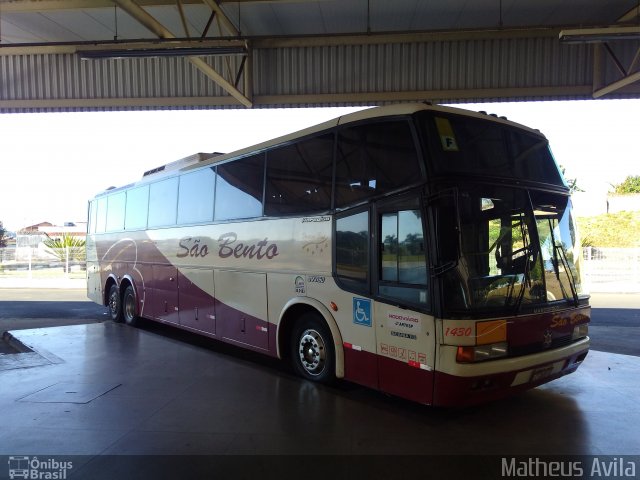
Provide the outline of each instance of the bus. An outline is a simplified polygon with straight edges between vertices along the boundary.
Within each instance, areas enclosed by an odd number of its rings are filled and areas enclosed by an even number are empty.
[[[575,371],[588,354],[589,297],[581,278],[581,248],[568,187],[551,153],[547,140],[540,132],[496,116],[423,103],[371,107],[301,131],[228,154],[199,154],[150,170],[137,182],[102,192],[89,202],[87,252],[88,298],[107,307],[113,321],[135,325],[139,318],[151,319],[290,362],[295,372],[310,381],[327,382],[342,379],[423,404],[452,406],[476,404],[535,387]]]

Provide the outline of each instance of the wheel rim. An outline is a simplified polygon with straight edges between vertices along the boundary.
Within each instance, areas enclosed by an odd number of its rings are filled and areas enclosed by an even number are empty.
[[[317,330],[308,329],[303,332],[300,338],[298,351],[301,364],[306,371],[311,375],[318,375],[323,372],[326,358],[326,354],[325,341]]]
[[[125,317],[126,321],[131,321],[135,316],[135,301],[134,296],[129,294],[125,296],[124,303],[124,309]]]
[[[116,289],[112,289],[109,299],[109,308],[112,316],[117,315],[118,311],[118,293]]]

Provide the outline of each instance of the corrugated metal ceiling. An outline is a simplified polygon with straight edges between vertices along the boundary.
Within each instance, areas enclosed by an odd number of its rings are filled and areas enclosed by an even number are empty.
[[[611,25],[638,4],[637,0],[454,0],[441,1],[410,0],[268,0],[234,2],[219,2],[223,11],[245,36],[315,35],[378,32],[397,32],[508,28],[525,28],[566,26]],[[0,44],[75,41],[112,40],[116,34],[121,39],[154,38],[153,34],[110,1],[0,0]],[[153,16],[174,33],[183,31],[177,1],[138,1]],[[191,32],[196,34],[204,29],[211,10],[203,1],[181,1]],[[79,8],[93,4],[95,8]]]
[[[253,106],[381,103],[423,99],[454,102],[460,100],[589,98],[596,92],[617,97],[640,97],[637,77],[640,67],[640,37],[599,43],[561,44],[558,39],[559,29],[617,25],[640,25],[639,0],[395,0],[245,0],[236,2],[205,0],[0,0],[0,111],[125,108],[214,108],[245,105]],[[183,40],[162,47],[168,49],[195,45],[184,38],[199,39],[204,35],[205,40],[242,40],[243,54],[232,56],[208,55],[195,60],[186,56],[81,60],[79,54],[90,43],[99,44],[94,49],[124,48],[141,49],[134,41],[179,37]]]

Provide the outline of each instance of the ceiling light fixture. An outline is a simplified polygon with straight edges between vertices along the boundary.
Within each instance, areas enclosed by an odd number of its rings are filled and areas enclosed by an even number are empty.
[[[640,40],[640,26],[609,26],[611,27],[595,28],[569,29],[560,31],[559,40],[564,43],[594,43],[617,40]]]
[[[214,47],[194,47],[172,48],[154,48],[132,49],[105,49],[77,50],[80,59],[132,58],[151,57],[169,57],[192,56],[240,55],[246,55],[247,49],[241,46],[216,46]]]

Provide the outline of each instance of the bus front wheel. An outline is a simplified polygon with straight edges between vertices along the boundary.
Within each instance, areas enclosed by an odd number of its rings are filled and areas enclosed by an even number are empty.
[[[138,323],[138,317],[136,313],[136,299],[134,290],[133,286],[129,285],[125,290],[122,301],[123,306],[122,310],[124,320],[127,325],[134,326]]]
[[[123,318],[122,311],[122,305],[119,288],[116,284],[112,284],[109,290],[107,306],[109,311],[109,315],[112,321],[117,322],[122,322]]]
[[[332,336],[329,330],[321,318],[316,313],[305,313],[296,323],[292,331],[291,352],[291,358],[293,366],[297,373],[308,380],[324,383],[329,383],[335,380],[335,356]]]

